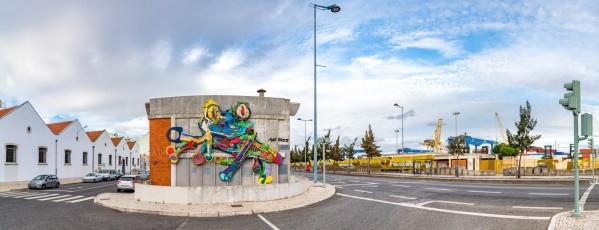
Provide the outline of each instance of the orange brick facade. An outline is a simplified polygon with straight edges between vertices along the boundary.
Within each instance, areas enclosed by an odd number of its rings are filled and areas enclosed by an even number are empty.
[[[149,135],[150,149],[150,177],[153,185],[171,186],[171,164],[167,154],[164,153],[166,147],[170,145],[170,141],[166,137],[166,133],[171,126],[171,118],[161,118],[159,119],[150,119],[149,121],[150,137]]]

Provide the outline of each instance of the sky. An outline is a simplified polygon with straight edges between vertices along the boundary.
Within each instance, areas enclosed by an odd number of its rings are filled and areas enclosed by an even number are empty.
[[[328,130],[344,144],[363,137],[370,124],[382,152],[394,152],[397,143],[401,148],[402,137],[394,131],[403,128],[403,147],[425,149],[418,143],[432,136],[438,119],[443,119],[442,141],[458,132],[484,139],[501,140],[495,116],[496,111],[505,127],[514,133],[520,106],[529,101],[538,124],[531,133],[543,135],[535,146],[558,145],[563,152],[573,140],[573,115],[557,103],[566,91],[562,84],[580,79],[582,87],[582,113],[599,114],[599,89],[599,64],[599,5],[594,1],[395,1],[140,1],[20,1],[2,0],[0,5],[0,98],[8,108],[29,100],[46,122],[79,119],[88,131],[103,130],[133,137],[140,136],[149,130],[144,104],[152,98],[191,95],[232,95],[255,96],[258,89],[265,88],[267,97],[287,98],[302,105],[291,121],[291,145],[303,145],[305,124],[296,118],[311,119],[314,115],[314,11],[308,4],[340,5],[340,13],[318,10],[316,20],[317,64],[327,66],[317,69],[318,135]],[[307,122],[307,136],[314,136],[313,123]],[[599,127],[599,115],[595,116],[594,127]],[[394,103],[405,107],[403,113]]]

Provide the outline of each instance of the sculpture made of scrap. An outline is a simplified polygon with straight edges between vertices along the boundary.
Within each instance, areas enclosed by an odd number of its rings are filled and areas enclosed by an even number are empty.
[[[165,153],[169,155],[172,164],[177,164],[180,153],[186,150],[197,150],[192,159],[194,164],[200,165],[207,161],[214,161],[213,148],[216,148],[229,154],[235,159],[231,160],[218,159],[215,163],[228,166],[225,170],[219,173],[220,180],[227,182],[231,181],[234,175],[246,158],[253,158],[252,172],[259,175],[258,183],[263,184],[267,184],[271,182],[270,169],[269,163],[281,164],[282,160],[282,156],[271,147],[258,141],[253,122],[249,120],[251,112],[247,103],[238,103],[234,108],[221,112],[217,103],[212,100],[207,100],[202,111],[204,116],[198,123],[201,133],[200,137],[184,133],[182,127],[171,127],[166,134],[167,138],[172,142],[177,143],[177,146],[168,146]]]

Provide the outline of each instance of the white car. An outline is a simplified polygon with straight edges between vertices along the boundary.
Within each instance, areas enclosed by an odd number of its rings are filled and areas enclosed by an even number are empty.
[[[141,182],[141,178],[139,176],[133,175],[123,175],[125,176],[121,176],[119,180],[117,180],[117,192],[122,192],[120,191],[126,190],[135,191],[135,185],[137,182]]]
[[[118,175],[116,171],[114,170],[103,169],[102,171],[101,169],[99,173],[102,174],[102,179],[105,180],[109,181],[113,180],[117,180]]]
[[[102,180],[102,175],[98,173],[87,173],[83,178],[83,182],[93,182],[93,183],[97,182],[101,182]]]

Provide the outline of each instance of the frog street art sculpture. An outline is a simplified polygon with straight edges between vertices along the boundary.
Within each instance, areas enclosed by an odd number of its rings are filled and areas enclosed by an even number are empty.
[[[177,146],[167,146],[166,151],[172,164],[177,164],[181,152],[188,150],[197,152],[192,157],[194,165],[201,165],[206,162],[215,161],[216,164],[229,166],[219,174],[220,179],[225,182],[231,181],[236,172],[244,161],[248,158],[253,158],[253,162],[252,171],[259,176],[258,183],[263,184],[267,184],[272,182],[269,163],[281,164],[283,156],[267,144],[261,143],[257,138],[253,122],[249,120],[251,113],[248,103],[238,103],[234,108],[221,112],[217,103],[210,99],[204,105],[202,112],[204,115],[198,123],[199,128],[201,133],[198,137],[184,132],[182,127],[171,127],[166,134],[167,138]],[[213,156],[214,148],[219,149],[234,158],[233,160],[217,159]]]

